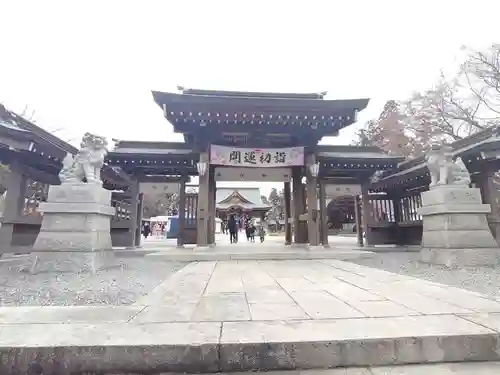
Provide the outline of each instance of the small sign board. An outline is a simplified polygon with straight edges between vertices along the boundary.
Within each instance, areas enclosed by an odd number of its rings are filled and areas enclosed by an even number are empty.
[[[238,148],[227,146],[211,145],[210,150],[210,164],[214,165],[248,167],[280,167],[299,166],[304,165],[304,147],[292,147],[288,148],[264,149]]]

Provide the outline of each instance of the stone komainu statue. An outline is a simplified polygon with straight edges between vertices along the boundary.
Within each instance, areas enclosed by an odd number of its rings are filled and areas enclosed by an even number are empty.
[[[470,175],[465,165],[460,157],[457,158],[455,162],[453,162],[453,158],[451,152],[451,148],[447,147],[439,150],[431,150],[426,156],[427,166],[430,172],[431,179],[430,188],[439,185],[458,185],[469,186],[471,182]]]
[[[107,140],[103,137],[95,135],[86,132],[81,141],[80,149],[74,159],[71,154],[67,154],[63,161],[63,167],[59,175],[61,182],[76,182],[97,183],[101,183],[100,172],[104,162],[104,158],[107,153]]]

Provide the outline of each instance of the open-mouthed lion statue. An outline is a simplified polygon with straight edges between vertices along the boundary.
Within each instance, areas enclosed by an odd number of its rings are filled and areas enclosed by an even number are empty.
[[[102,167],[104,163],[104,159],[107,152],[107,146],[108,144],[106,138],[88,133],[84,133],[80,147],[81,147],[74,159],[72,155],[68,154],[63,161],[63,168],[59,175],[61,182],[65,182],[76,181],[90,183],[102,183],[100,173]]]
[[[458,185],[469,186],[471,182],[470,175],[465,165],[460,157],[457,158],[455,162],[453,162],[453,158],[450,147],[445,147],[438,150],[431,150],[426,156],[427,166],[430,172],[431,179],[430,188],[440,185]]]

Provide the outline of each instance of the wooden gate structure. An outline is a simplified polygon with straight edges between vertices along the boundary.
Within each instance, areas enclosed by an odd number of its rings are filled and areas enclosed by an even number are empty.
[[[401,158],[387,155],[375,147],[317,145],[318,140],[325,135],[336,135],[340,129],[355,122],[356,113],[366,106],[367,100],[323,100],[323,94],[290,94],[236,93],[201,90],[186,90],[178,94],[154,92],[154,98],[176,131],[184,134],[185,143],[124,141],[116,140],[114,149],[108,153],[102,172],[104,187],[118,192],[112,195],[116,213],[111,223],[112,245],[130,247],[139,245],[142,204],[141,183],[152,182],[180,183],[181,188],[179,213],[182,230],[178,240],[178,245],[191,244],[205,246],[214,242],[215,196],[214,166],[210,161],[210,145],[230,146],[245,159],[244,149],[278,150],[288,147],[298,147],[304,150],[304,165],[290,167],[292,181],[284,184],[287,199],[286,241],[328,246],[326,220],[325,185],[360,184],[363,192],[357,199],[356,219],[358,230],[366,232],[366,244],[419,244],[422,236],[422,221],[417,212],[421,204],[420,193],[428,189],[430,179],[424,157],[405,161]],[[48,185],[59,184],[58,174],[62,166],[61,161],[68,152],[74,154],[79,150],[0,106],[0,161],[10,169],[0,235],[0,252],[10,252],[13,246],[32,246],[40,229],[41,218],[36,205],[43,200]],[[500,168],[500,130],[496,126],[451,144],[453,156],[461,157],[471,174],[472,183],[481,189],[483,201],[493,207],[488,219],[494,237],[500,239],[500,215],[498,207],[498,190],[494,176]],[[184,191],[191,175],[200,177],[199,195]],[[292,239],[291,222],[297,228]],[[377,170],[376,179],[370,179]],[[306,184],[301,183],[306,176]]]
[[[286,155],[287,148],[300,148],[304,153],[303,164],[290,167],[290,175],[296,188],[291,191],[291,182],[284,182],[285,195],[291,198],[286,201],[286,243],[292,242],[291,226],[293,221],[295,229],[293,242],[314,245],[328,245],[325,193],[319,200],[315,199],[317,187],[323,192],[326,184],[365,184],[376,170],[391,170],[402,158],[387,155],[376,147],[338,146],[318,146],[317,142],[325,135],[337,135],[340,129],[353,123],[357,112],[366,106],[368,100],[323,100],[324,94],[288,94],[225,92],[205,90],[183,90],[180,94],[153,92],[154,99],[176,132],[184,135],[185,143],[159,142],[116,141],[114,150],[107,155],[106,163],[125,172],[137,181],[177,179],[181,185],[179,204],[180,233],[178,239],[178,246],[195,243],[203,247],[213,244],[215,240],[214,236],[216,205],[215,169],[218,164],[211,162],[210,153],[212,146],[229,146],[242,161],[258,162],[252,152],[269,152],[268,162],[278,160],[280,154]],[[185,180],[190,176],[199,176],[199,192],[197,196],[185,193]],[[318,166],[313,176],[311,166]],[[307,184],[302,184],[303,177],[307,177]]]

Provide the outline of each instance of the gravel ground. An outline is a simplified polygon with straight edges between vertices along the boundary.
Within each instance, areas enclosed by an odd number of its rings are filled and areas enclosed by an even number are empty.
[[[359,259],[351,260],[351,262],[362,265],[380,269],[399,274],[411,276],[427,280],[461,288],[491,296],[496,298],[500,297],[500,267],[464,267],[457,269],[450,269],[440,266],[426,264],[419,262],[419,252],[389,252],[387,253],[379,253],[375,256],[371,258]]]
[[[126,305],[134,303],[138,298],[145,295],[175,272],[187,264],[182,262],[163,261],[157,257],[137,257],[120,258],[120,267],[104,270],[95,275],[88,273],[77,274],[73,273],[47,272],[34,275],[18,271],[18,267],[21,261],[13,259],[0,261],[0,306],[13,306],[44,305],[63,306],[70,305],[74,306],[83,305]]]

